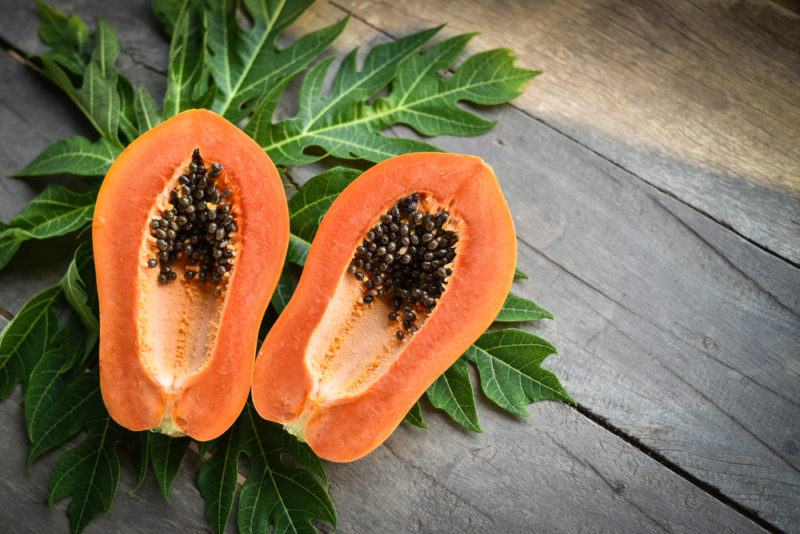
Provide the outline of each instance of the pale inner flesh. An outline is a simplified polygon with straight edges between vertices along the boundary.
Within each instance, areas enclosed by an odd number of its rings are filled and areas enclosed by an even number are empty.
[[[177,258],[170,266],[178,275],[177,279],[166,283],[158,282],[159,267],[149,268],[146,261],[157,256],[156,239],[151,234],[149,227],[145,225],[138,260],[140,267],[138,271],[137,332],[141,362],[148,373],[172,398],[166,407],[164,417],[169,420],[172,400],[186,387],[188,381],[207,365],[215,347],[219,321],[224,306],[225,292],[220,296],[215,295],[213,284],[184,279],[184,258]],[[188,159],[178,169],[156,202],[147,219],[147,223],[170,207],[168,200],[169,193],[188,164]]]
[[[404,347],[414,336],[421,334],[428,315],[417,310],[417,326],[420,330],[411,336],[406,332],[403,340],[398,340],[394,334],[400,329],[400,319],[396,322],[388,320],[388,315],[393,309],[388,298],[377,298],[367,305],[361,301],[364,294],[363,283],[346,271],[341,276],[340,280],[319,324],[312,335],[306,350],[306,364],[314,380],[311,397],[318,405],[333,405],[347,402],[365,391],[385,373],[402,353]],[[439,209],[448,209],[451,219],[445,227],[449,230],[459,230],[459,219],[453,210],[452,202],[435,202],[428,196],[422,205],[426,211],[435,212]]]
[[[405,343],[409,342],[409,335],[402,342],[393,335],[399,327],[386,318],[393,307],[382,299],[377,299],[368,305],[361,302],[363,292],[361,283],[348,273],[344,273],[332,299],[309,343],[307,351],[307,362],[316,380],[316,390],[312,395],[318,404],[336,404],[361,393],[385,373],[400,354]],[[425,317],[419,317],[417,324],[421,327],[424,323]]]

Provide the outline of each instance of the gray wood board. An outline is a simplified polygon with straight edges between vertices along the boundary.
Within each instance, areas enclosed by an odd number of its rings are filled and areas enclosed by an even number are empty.
[[[18,388],[14,394],[0,404],[0,424],[4,430],[0,436],[0,469],[4,475],[0,479],[0,515],[3,532],[23,533],[64,532],[69,530],[66,508],[69,500],[58,501],[53,511],[48,508],[48,479],[58,456],[57,452],[48,453],[28,470],[26,460],[28,451],[21,396]],[[109,512],[100,516],[91,523],[86,532],[209,532],[203,513],[203,500],[193,480],[199,459],[196,455],[187,453],[185,465],[174,482],[171,501],[166,503],[151,472],[141,487],[134,491],[135,476],[128,461],[122,461],[121,482],[114,503]]]
[[[394,36],[448,21],[444,34],[480,31],[470,48],[474,51],[506,46],[515,50],[524,66],[545,72],[514,105],[651,183],[706,213],[755,242],[796,263],[800,263],[800,149],[800,49],[800,15],[768,0],[688,0],[672,1],[599,0],[587,2],[532,0],[442,0],[433,4],[425,0],[333,0],[339,14],[347,12]]]
[[[428,414],[429,430],[401,426],[385,445],[366,459],[350,464],[326,465],[342,532],[521,532],[535,529],[547,532],[699,532],[717,530],[724,532],[764,532],[756,525],[568,407],[553,404],[537,406],[530,421],[521,422],[481,404],[484,434],[473,434],[456,428],[441,415]],[[6,430],[0,438],[0,468],[4,474],[0,484],[0,517],[7,532],[67,531],[66,500],[58,502],[55,512],[47,509],[47,480],[58,453],[50,453],[26,471],[27,446],[19,391],[0,405],[0,422]],[[170,504],[163,500],[151,473],[138,491],[131,490],[133,478],[129,468],[124,469],[120,489],[110,510],[92,522],[86,532],[190,532],[209,531],[204,518],[204,505],[193,481],[199,458],[189,451],[183,469],[174,483]]]
[[[554,365],[580,403],[684,469],[785,529],[800,524],[799,420],[795,417],[800,389],[800,270],[742,238],[706,216],[523,113],[506,108],[489,116],[501,120],[497,129],[484,137],[436,139],[438,145],[450,150],[480,155],[495,167],[514,214],[520,242],[520,266],[534,278],[520,291],[556,313],[558,320],[544,331],[565,356]],[[355,20],[343,38],[348,46],[381,39],[377,31]],[[311,176],[305,169],[294,174],[299,183]]]
[[[800,318],[795,311],[800,272],[680,203],[519,112],[500,112],[502,121],[491,136],[503,144],[476,139],[443,141],[444,148],[478,154],[494,165],[514,214],[520,245],[520,266],[534,278],[520,292],[554,312],[558,320],[546,325],[543,335],[559,347],[562,357],[553,365],[580,403],[699,478],[783,528],[796,528],[800,521],[800,456],[800,420],[796,417],[800,387]]]
[[[544,335],[557,342],[563,355],[554,365],[580,401],[702,479],[718,485],[725,494],[754,508],[778,524],[790,525],[791,516],[781,519],[782,510],[791,514],[797,494],[796,474],[777,460],[725,410],[750,423],[773,427],[760,437],[789,451],[796,450],[797,428],[790,423],[775,425],[775,417],[788,415],[782,403],[773,410],[771,399],[750,401],[759,391],[751,391],[739,405],[735,394],[743,380],[745,389],[754,387],[751,375],[773,379],[774,364],[757,351],[771,339],[769,331],[740,346],[737,342],[756,324],[743,321],[767,318],[766,325],[778,324],[777,350],[796,347],[796,338],[786,336],[786,328],[796,324],[759,289],[765,287],[796,307],[797,270],[774,267],[774,259],[703,216],[663,196],[551,130],[513,111],[503,110],[501,128],[483,139],[444,141],[452,149],[480,153],[497,168],[512,203],[522,239],[537,248],[521,247],[521,265],[535,276],[520,292],[533,295],[559,315],[559,321],[543,327]],[[745,331],[724,342],[736,349],[732,355],[723,350],[716,368],[697,346],[695,318],[707,317],[711,331],[719,330],[723,336],[743,325]],[[744,311],[707,309],[713,305],[739,295]],[[796,392],[796,374],[789,359],[785,379],[776,386]],[[122,14],[125,24],[116,24],[123,41],[140,25]],[[509,438],[499,429],[485,434],[497,447]],[[370,38],[369,30],[353,22],[350,29]],[[613,256],[637,255],[632,267]],[[558,421],[536,422],[556,433]],[[431,463],[452,461],[453,447],[446,458],[432,457]],[[542,454],[541,447],[530,444],[527,454]],[[750,361],[749,374],[741,374],[742,360]],[[700,259],[704,263],[686,270],[682,265]],[[714,405],[728,391],[719,413]],[[712,250],[724,250],[727,264]],[[675,362],[687,367],[669,373]],[[672,212],[687,216],[682,225]],[[697,272],[702,274],[697,283],[688,283]],[[636,231],[636,224],[646,226],[644,234]],[[582,424],[593,425],[578,415],[573,415]],[[750,460],[757,466],[735,466]],[[537,407],[536,412],[563,408]],[[503,139],[503,143],[488,144],[487,140]],[[713,346],[714,337],[700,339]],[[699,236],[714,245],[700,244]],[[670,208],[661,209],[654,198]],[[647,275],[659,275],[651,280],[642,280]],[[709,294],[718,300],[705,302]]]
[[[0,56],[0,79],[4,80],[0,92],[0,167],[2,171],[0,182],[0,219],[7,223],[42,189],[45,179],[10,178],[9,174],[22,168],[49,144],[75,134],[92,135],[84,119],[67,97],[61,95],[57,89],[28,67],[3,52]],[[45,241],[30,241],[23,244],[10,264],[0,271],[0,285],[3,289],[0,307],[16,312],[30,296],[57,282],[64,272],[76,245],[76,235]],[[56,181],[67,183],[71,178],[65,177]]]

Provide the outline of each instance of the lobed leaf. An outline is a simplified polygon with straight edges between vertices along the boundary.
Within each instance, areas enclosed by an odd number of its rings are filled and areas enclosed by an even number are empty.
[[[427,424],[424,419],[422,412],[421,406],[418,400],[405,416],[404,421],[409,424],[421,428],[427,428]]]
[[[116,452],[116,447],[124,438],[123,430],[111,421],[98,394],[83,409],[83,419],[88,431],[84,440],[74,447],[62,453],[59,457],[50,478],[49,502],[51,506],[60,499],[72,497],[67,509],[72,532],[81,532],[96,515],[109,509],[113,501],[119,480],[120,462]]]
[[[333,58],[329,58],[309,70],[301,86],[299,110],[297,116],[260,130],[255,138],[277,163],[288,165],[303,165],[324,157],[306,153],[306,148],[320,145],[328,154],[347,159],[369,154],[375,162],[389,156],[416,150],[432,149],[429,145],[417,141],[379,136],[370,131],[367,124],[371,119],[371,109],[363,103],[389,84],[401,63],[433,37],[440,28],[434,28],[412,34],[403,38],[373,47],[368,53],[360,70],[356,64],[357,49],[348,54],[341,63],[328,93],[323,95],[324,82]],[[258,120],[263,124],[270,121],[257,113]]]
[[[221,533],[225,530],[232,508],[237,484],[239,449],[237,438],[237,429],[239,422],[235,426],[228,430],[225,434],[209,443],[201,452],[202,461],[198,476],[198,487],[205,501],[206,516],[214,532]],[[209,449],[212,451],[210,458],[203,458]]]
[[[301,0],[293,2],[248,0],[243,3],[251,22],[250,28],[244,28],[237,20],[238,1],[222,1],[213,3],[208,20],[208,53],[206,61],[217,88],[212,109],[235,123],[250,114],[270,91],[305,68],[326,49],[341,32],[347,22],[346,18],[320,30],[308,34],[281,50],[275,44],[276,37],[312,4],[314,0]]]
[[[105,174],[112,163],[119,153],[119,149],[103,137],[94,143],[81,136],[75,136],[52,144],[46,148],[30,163],[14,175],[19,176],[37,176],[59,174],[65,173],[83,176],[101,176]]]
[[[89,62],[82,73],[82,83],[77,89],[58,61],[45,54],[39,58],[42,64],[42,73],[65,92],[87,118],[97,131],[117,148],[122,148],[117,135],[121,113],[120,96],[117,86],[119,76],[114,66],[119,50],[119,44],[113,30],[102,20],[98,19],[95,37],[96,43]]]
[[[484,133],[496,125],[493,121],[488,121],[458,105],[460,101],[484,105],[494,105],[506,102],[521,94],[522,85],[539,73],[515,67],[513,53],[507,49],[496,49],[473,55],[457,68],[451,77],[442,77],[438,72],[451,68],[474,34],[466,34],[453,37],[409,58],[399,70],[390,95],[376,104],[376,119],[383,128],[397,123],[409,125],[421,134],[428,136],[447,135],[470,136]]]
[[[46,350],[48,340],[53,336],[58,327],[58,318],[53,306],[62,295],[59,287],[51,287],[32,297],[0,333],[0,398],[5,398],[16,384],[21,382],[25,391],[32,370]]]
[[[65,388],[63,375],[74,367],[83,355],[85,340],[85,333],[78,320],[71,320],[50,339],[46,339],[46,349],[30,372],[27,386],[24,393],[24,402],[26,426],[29,438],[33,442],[41,432],[41,419],[44,413],[63,395]]]
[[[293,234],[308,242],[312,241],[322,219],[337,196],[356,178],[361,174],[358,170],[342,167],[336,167],[314,177],[304,184],[300,188],[291,198],[288,203],[290,215],[290,227]]]
[[[76,15],[66,16],[45,4],[42,0],[37,0],[36,4],[40,19],[39,39],[52,48],[41,56],[61,65],[75,74],[82,74],[88,61],[88,47],[89,31],[84,22]]]
[[[30,468],[34,461],[46,452],[60,445],[80,431],[84,423],[84,414],[95,402],[100,392],[98,379],[95,373],[79,373],[73,380],[67,383],[62,393],[58,396],[58,400],[47,407],[36,420],[36,424],[31,427],[29,435],[31,442],[31,447],[28,454],[28,467]]]
[[[163,106],[163,118],[167,119],[186,109],[197,107],[207,91],[207,83],[208,75],[204,69],[206,38],[206,23],[207,15],[200,2],[194,2],[190,0],[183,0],[180,10],[174,22],[167,75],[167,86]]]
[[[250,470],[239,495],[237,513],[237,520],[240,532],[265,532],[273,528],[277,532],[317,532],[310,521],[325,521],[336,526],[336,515],[329,496],[321,462],[307,447],[285,432],[280,425],[262,420],[248,403],[234,427],[211,445],[212,455],[201,464],[199,483],[201,492],[206,500],[206,512],[215,532],[222,532],[227,524],[235,500],[238,458],[242,453],[248,457]],[[286,458],[291,458],[293,465],[286,463]]]
[[[442,410],[446,413],[456,422],[462,426],[474,432],[482,432],[478,420],[468,366],[465,360],[459,359],[427,389],[427,396],[433,406]]]
[[[8,224],[0,232],[0,268],[4,267],[11,258],[19,244],[30,239],[45,239],[70,233],[79,229],[92,219],[96,192],[77,193],[62,186],[51,185],[35,198]]]
[[[518,416],[527,416],[527,405],[542,400],[557,400],[574,404],[574,400],[568,394],[553,373],[542,368],[541,364],[546,357],[557,352],[550,343],[535,335],[519,329],[507,329],[485,333],[463,356],[477,365],[482,389],[487,397],[500,407]]]
[[[248,404],[240,419],[240,446],[250,460],[251,470],[240,494],[237,515],[240,532],[266,532],[272,524],[276,532],[307,532],[312,533],[317,531],[311,522],[317,520],[336,525],[336,514],[325,486],[319,481],[323,472],[321,462],[308,448],[286,433],[280,425],[263,421]],[[284,456],[291,457],[300,467],[293,467],[283,461]]]
[[[78,315],[85,328],[85,338],[84,359],[94,347],[99,337],[99,324],[97,311],[97,299],[91,242],[87,241],[80,245],[76,251],[67,271],[59,284],[67,300]]]
[[[511,293],[510,292],[498,315],[495,319],[496,322],[511,322],[530,321],[544,319],[554,319],[552,313],[542,308],[532,301]]]
[[[356,50],[347,55],[338,69],[331,90],[326,94],[323,89],[332,58],[320,63],[308,71],[301,87],[299,111],[295,117],[273,124],[268,116],[275,110],[257,110],[258,127],[252,130],[252,135],[278,164],[299,165],[310,163],[328,155],[345,159],[362,159],[377,162],[392,156],[415,151],[438,150],[429,144],[412,139],[383,136],[381,131],[395,124],[406,124],[422,135],[477,135],[492,128],[495,124],[460,106],[460,101],[487,106],[502,103],[519,95],[523,85],[539,72],[514,67],[514,55],[507,49],[492,50],[471,56],[447,78],[439,73],[451,67],[474,34],[465,34],[448,39],[421,52],[417,52],[439,29],[434,28],[371,48],[360,71],[356,64]],[[368,103],[390,84],[391,88],[387,97]],[[322,153],[308,153],[310,147],[321,147]]]
[[[172,485],[181,467],[186,452],[191,442],[190,438],[176,438],[155,432],[147,434],[147,449],[150,461],[160,489],[165,499],[170,499]]]

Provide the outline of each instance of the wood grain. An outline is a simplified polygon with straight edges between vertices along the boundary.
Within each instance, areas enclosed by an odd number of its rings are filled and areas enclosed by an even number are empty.
[[[789,530],[799,523],[798,426],[796,415],[799,376],[798,270],[738,237],[732,232],[525,113],[506,108],[490,112],[501,120],[499,128],[483,138],[440,140],[447,149],[479,154],[496,168],[512,206],[520,236],[520,265],[534,277],[518,289],[555,312],[559,320],[532,328],[557,344],[562,355],[551,363],[580,403],[742,505],[755,509],[764,519]],[[345,531],[387,530],[518,531],[541,526],[546,531],[669,531],[752,530],[754,525],[695,486],[568,407],[557,405],[535,405],[531,422],[519,422],[480,404],[484,435],[464,434],[434,415],[430,432],[401,428],[381,450],[361,463],[330,467],[333,492]],[[97,6],[81,1],[76,10],[87,18],[98,14],[109,19],[124,42],[145,42],[143,35],[155,35],[150,17],[109,2]],[[48,130],[56,90],[12,105],[37,128]],[[338,50],[386,38],[355,19],[337,45]],[[1,27],[2,36],[25,51],[27,44],[13,41],[13,34],[35,32],[36,16],[24,10],[12,16],[15,28]],[[338,8],[322,3],[298,22],[315,28],[342,16]],[[0,280],[0,303],[21,301],[34,290]],[[150,41],[147,55],[166,57],[164,39]],[[31,156],[47,144],[41,138],[26,145]],[[159,78],[158,68],[140,68],[144,78]],[[22,448],[25,434],[18,433],[19,441],[2,445]],[[4,81],[0,98],[12,91]],[[4,14],[16,11],[0,2]],[[12,138],[4,122],[3,138]]]
[[[514,105],[646,181],[719,220],[742,235],[793,262],[800,263],[800,97],[800,16],[768,0],[669,1],[639,2],[632,0],[573,1],[527,0],[414,0],[399,2],[388,0],[334,0],[334,4],[393,36],[448,21],[444,35],[480,30],[471,47],[473,51],[506,46],[518,52],[522,65],[545,71]]]
[[[549,532],[616,531],[621,532],[690,532],[720,528],[730,533],[765,532],[754,524],[564,405],[538,405],[535,426],[521,423],[482,405],[483,434],[473,434],[457,429],[440,414],[428,415],[429,431],[402,426],[384,446],[364,460],[350,464],[328,464],[327,469],[342,532],[521,532],[536,527]],[[58,453],[46,454],[28,474],[25,465],[26,444],[20,392],[0,404],[0,423],[7,430],[0,439],[0,468],[5,475],[1,480],[0,515],[8,532],[67,531],[66,501],[57,502],[55,513],[47,508],[46,482]],[[203,516],[203,502],[193,481],[199,458],[190,452],[173,487],[171,502],[164,501],[151,474],[140,489],[132,491],[133,474],[124,467],[121,485],[113,507],[90,524],[86,532],[209,532]]]
[[[800,524],[800,510],[792,504],[800,500],[800,422],[794,417],[800,385],[800,317],[798,313],[800,270],[747,242],[717,223],[521,111],[504,109],[489,114],[501,122],[487,137],[436,139],[444,149],[480,155],[495,168],[512,209],[520,241],[521,267],[534,275],[526,294],[556,313],[558,320],[544,331],[566,356],[554,364],[579,402],[691,473],[781,527]],[[354,22],[337,44],[337,51],[380,39],[379,34]],[[333,6],[321,4],[308,15],[307,28],[336,16]]]
[[[19,390],[0,404],[0,424],[4,430],[0,438],[0,469],[4,475],[0,479],[0,515],[3,531],[18,533],[68,532],[67,500],[59,501],[51,511],[47,503],[48,479],[58,457],[57,453],[49,453],[34,464],[29,473],[27,467],[28,444],[26,439],[21,395]],[[123,461],[119,489],[114,503],[109,512],[100,516],[92,522],[86,532],[174,532],[189,533],[210,532],[202,514],[203,501],[193,480],[198,463],[197,456],[187,455],[185,467],[176,478],[170,502],[164,501],[152,472],[138,490],[133,490],[135,475],[127,461]]]

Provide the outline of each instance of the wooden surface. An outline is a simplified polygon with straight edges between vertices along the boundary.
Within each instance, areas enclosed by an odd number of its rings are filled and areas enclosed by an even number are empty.
[[[800,145],[797,141],[797,126],[800,121],[800,16],[768,0],[672,0],[641,2],[634,0],[561,1],[537,0],[445,0],[433,3],[439,9],[428,9],[429,0],[337,0],[336,4],[390,35],[440,24],[442,11],[447,14],[446,34],[481,30],[472,48],[511,47],[525,62],[546,72],[515,104],[518,108],[662,190],[711,216],[750,240],[798,264],[800,260],[800,171]]]
[[[465,433],[429,410],[429,430],[401,427],[377,453],[355,464],[327,466],[342,531],[617,532],[800,531],[800,268],[800,153],[800,17],[777,5],[765,2],[632,4],[621,2],[463,2],[436,2],[425,10],[412,2],[320,3],[298,21],[290,35],[330,23],[352,8],[354,17],[335,47],[337,53],[448,20],[447,32],[482,30],[471,50],[503,45],[517,49],[522,65],[546,70],[514,105],[488,111],[501,122],[490,134],[477,138],[436,140],[443,148],[480,155],[496,168],[519,229],[520,267],[533,277],[517,289],[554,312],[558,320],[530,327],[556,344],[562,354],[549,363],[579,403],[579,409],[545,402],[532,407],[529,421],[511,418],[478,399],[483,435]],[[52,141],[88,129],[63,96],[7,54],[0,59],[0,163],[5,171],[17,170]],[[53,454],[27,472],[19,395],[0,405],[0,417],[7,428],[0,443],[3,529],[37,532],[66,529],[66,515],[47,512],[45,482]],[[117,31],[122,42],[121,69],[157,94],[163,93],[167,46],[144,3],[86,1],[53,3],[90,19],[103,16]],[[163,504],[151,479],[138,493],[122,490],[111,512],[90,526],[91,531],[206,530],[201,500],[192,482],[194,458],[177,481],[171,505]],[[0,306],[14,312],[33,293],[59,278],[67,242],[23,246],[18,257],[0,275]],[[25,54],[39,50],[34,7],[1,0],[0,38]],[[0,178],[0,216],[8,221],[34,192],[29,183]],[[309,172],[292,174],[302,183]]]

